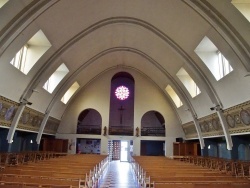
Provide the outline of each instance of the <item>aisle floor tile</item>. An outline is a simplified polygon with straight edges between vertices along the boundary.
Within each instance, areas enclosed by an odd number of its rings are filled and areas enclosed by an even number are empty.
[[[138,188],[134,173],[132,170],[130,163],[129,162],[112,161],[109,165],[106,173],[101,179],[98,187],[103,188]]]

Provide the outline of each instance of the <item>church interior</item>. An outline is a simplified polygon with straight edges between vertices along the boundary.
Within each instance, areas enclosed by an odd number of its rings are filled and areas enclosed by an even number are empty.
[[[91,163],[89,158],[80,158],[90,156],[98,167],[93,167],[98,177],[112,161],[130,162],[139,184],[126,187],[166,187],[167,179],[163,180],[152,172],[151,179],[152,185],[145,174],[151,170],[146,164],[150,161],[157,166],[167,159],[173,161],[164,168],[171,169],[174,163],[190,170],[190,164],[215,169],[232,176],[246,178],[236,184],[210,185],[217,188],[228,187],[246,188],[250,185],[250,134],[250,0],[103,0],[0,0],[0,160],[1,164],[0,181],[2,183],[4,168],[10,174],[14,173],[14,169],[6,169],[9,165],[45,159],[63,161],[63,156],[75,161],[70,166],[82,164],[82,160]],[[84,185],[78,182],[79,187],[101,187],[99,179],[94,181],[88,169],[88,178],[84,176]],[[197,188],[202,185],[190,184],[197,174],[193,173],[193,177],[181,188]],[[169,187],[177,187],[176,180],[167,183]],[[210,181],[218,175],[211,175]]]

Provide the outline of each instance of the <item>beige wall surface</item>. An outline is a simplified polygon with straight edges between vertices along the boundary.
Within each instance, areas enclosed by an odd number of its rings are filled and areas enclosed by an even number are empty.
[[[164,93],[149,80],[137,72],[133,70],[125,70],[128,72],[134,77],[135,81],[135,91],[134,124],[134,128],[141,127],[141,119],[143,115],[147,112],[151,110],[155,110],[162,114],[165,120],[166,132],[166,137],[146,137],[124,136],[103,136],[79,135],[75,134],[76,132],[77,120],[80,113],[84,110],[88,108],[92,108],[96,110],[101,114],[102,118],[102,127],[107,126],[108,128],[109,116],[110,85],[112,76],[118,71],[116,70],[111,70],[95,80],[85,88],[80,91],[75,99],[68,107],[65,112],[58,130],[57,138],[62,138],[74,139],[79,138],[101,138],[101,153],[107,153],[107,141],[116,139],[123,140],[134,140],[134,155],[140,155],[140,140],[166,140],[167,154],[171,155],[171,151],[172,143],[176,137],[183,137],[184,135],[181,125],[177,116],[172,109],[172,107]]]

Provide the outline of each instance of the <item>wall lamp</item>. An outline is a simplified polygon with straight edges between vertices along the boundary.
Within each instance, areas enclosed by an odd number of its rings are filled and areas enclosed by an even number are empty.
[[[223,109],[219,106],[221,105],[216,105],[215,107],[211,107],[210,110],[213,111],[214,110],[219,111],[223,111]]]
[[[34,103],[30,102],[27,102],[27,105],[32,105]]]
[[[21,103],[27,104],[28,105],[32,105],[34,103],[27,101],[29,100],[23,99],[22,99]]]

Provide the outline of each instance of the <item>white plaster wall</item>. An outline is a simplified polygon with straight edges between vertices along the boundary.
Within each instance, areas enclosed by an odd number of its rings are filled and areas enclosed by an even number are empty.
[[[142,140],[158,140],[165,141],[165,156],[172,156],[173,154],[173,142],[177,141],[176,140],[176,137],[148,137],[124,136],[112,136],[106,135],[108,136],[96,135],[87,135],[67,134],[61,134],[57,133],[56,136],[56,138],[64,139],[68,139],[70,141],[67,143],[72,144],[71,150],[68,150],[68,153],[73,154],[77,153],[76,149],[77,139],[78,138],[84,138],[101,139],[101,148],[100,153],[103,155],[108,155],[108,141],[111,140],[125,140],[129,141],[132,140],[133,142],[133,156],[140,156],[141,139]]]
[[[6,25],[24,6],[21,1],[8,1],[2,8],[1,6],[0,16],[1,20],[0,25],[0,30],[2,30],[5,25],[6,27]],[[11,12],[10,10],[11,8]]]
[[[85,109],[92,108],[98,111],[102,117],[102,127],[107,126],[108,128],[109,117],[110,85],[112,76],[118,71],[112,70],[101,76],[79,92],[73,101],[69,105],[64,114],[56,136],[60,138],[74,139],[79,138],[96,138],[101,139],[101,154],[108,154],[108,140],[133,140],[134,150],[133,155],[140,155],[140,140],[166,140],[166,155],[172,155],[172,145],[176,137],[185,137],[179,121],[164,93],[150,81],[133,70],[125,70],[128,72],[135,78],[135,92],[134,125],[134,130],[137,126],[141,130],[141,117],[148,111],[155,110],[162,114],[166,123],[166,137],[152,137],[118,136],[86,135],[75,134],[76,130],[78,115]]]
[[[194,12],[191,12],[189,8],[181,2],[175,1],[171,7],[179,7],[184,9],[177,9],[183,14],[176,14],[176,20],[166,19],[164,25],[159,17],[169,18],[170,12],[176,13],[176,9],[170,9],[166,14],[166,9],[161,9],[162,5],[151,2],[142,9],[140,1],[136,2],[131,2],[125,1],[120,5],[116,7],[115,12],[110,12],[108,8],[104,9],[88,19],[87,18],[83,24],[71,25],[80,29],[68,31],[62,27],[68,27],[73,23],[71,17],[77,17],[79,11],[75,11],[68,14],[71,9],[64,9],[66,15],[72,15],[65,19],[60,31],[62,35],[57,34],[60,22],[56,22],[58,17],[61,21],[61,14],[51,15],[56,11],[46,12],[48,16],[40,17],[36,23],[31,23],[8,47],[0,57],[0,95],[4,96],[14,101],[18,101],[26,88],[36,74],[40,72],[39,69],[49,58],[54,52],[58,48],[72,36],[79,31],[86,28],[93,23],[105,17],[117,15],[121,16],[121,10],[129,11],[123,14],[133,16],[140,18],[153,24],[168,35],[190,55],[205,74],[221,101],[224,108],[230,107],[249,100],[250,84],[250,76],[244,77],[248,73],[229,44],[206,22]],[[166,63],[162,66],[173,75],[182,63],[177,57],[173,56],[165,43],[154,42],[156,40],[144,40],[150,38],[146,31],[138,27],[137,33],[124,32],[123,26],[116,31],[124,37],[117,36],[112,38],[113,32],[107,32],[114,27],[105,27],[98,31],[100,34],[104,34],[105,37],[101,38],[97,37],[99,35],[90,35],[83,40],[87,47],[79,45],[79,49],[85,52],[83,57],[72,54],[68,59],[75,58],[78,60],[69,62],[80,63],[84,62],[84,57],[87,59],[99,51],[94,50],[103,47],[101,46],[110,47],[103,44],[115,43],[112,46],[118,46],[122,44],[126,35],[131,36],[132,40],[125,40],[127,45],[140,49],[154,58],[158,61],[167,60],[172,64]],[[109,88],[111,73],[105,76],[89,85],[89,86],[77,95],[75,100],[69,107],[65,113],[59,132],[64,133],[75,133],[77,117],[80,112],[84,109],[92,107],[99,111],[103,118],[103,126],[108,124]],[[168,104],[159,90],[139,75],[133,72],[136,82],[135,126],[140,126],[140,118],[147,110],[156,110],[163,114],[167,125],[167,136],[181,134],[181,130],[173,109]],[[53,43],[52,48],[43,56],[38,61],[26,76],[9,64],[10,61],[16,53],[41,27],[45,29]],[[203,64],[199,65],[199,60],[197,56],[193,51],[200,41],[205,35],[209,37],[228,60],[234,69],[234,71],[222,79],[217,82],[208,70]],[[240,20],[242,16],[238,12],[229,1],[209,0],[212,5],[219,5],[215,7],[224,17],[237,28],[237,32],[245,39],[247,44],[250,44],[249,25],[247,20]],[[3,29],[13,18],[30,0],[23,0],[21,1],[10,1],[0,10],[0,28]],[[212,105],[206,93],[203,89],[201,95],[191,100],[199,118],[213,113],[209,109]],[[32,108],[44,113],[52,97],[52,96],[42,90],[42,83],[37,90],[41,91],[31,96]],[[92,3],[82,5],[82,7],[77,7],[87,17],[92,11],[104,6],[101,1],[94,5],[94,9],[90,6]],[[63,112],[66,106],[59,102],[53,109],[51,113],[52,116],[60,119]],[[190,115],[185,111],[185,106],[178,111],[183,123],[187,122],[192,120]],[[189,27],[183,27],[186,34],[184,36],[179,28],[179,22]],[[48,70],[44,74],[46,78],[42,78],[41,83],[49,77]],[[154,10],[158,10],[159,15],[157,14],[152,15],[147,12],[155,13]],[[199,29],[195,30],[190,25],[194,26],[199,25]],[[68,2],[61,7],[67,7],[70,3]],[[197,83],[198,79],[189,74]],[[140,65],[146,65],[144,70],[148,69],[149,65],[145,64]],[[156,73],[155,71],[150,69],[151,73]],[[82,74],[82,79],[87,78]],[[143,40],[148,43],[140,43]],[[150,44],[142,46],[138,44]],[[156,81],[160,84],[160,78]],[[48,18],[53,21],[47,22]],[[120,4],[116,1],[114,5]],[[165,85],[161,83],[162,89]],[[130,57],[129,62],[133,62]],[[109,3],[104,5],[108,7]]]
[[[216,79],[210,79],[211,83],[215,89],[216,92],[222,103],[224,108],[228,108],[247,101],[249,100],[250,84],[249,79],[250,81],[250,77],[246,77],[244,76],[248,73],[242,63],[232,49],[220,36],[216,31],[212,30],[210,30],[207,35],[211,40],[217,47],[229,62],[232,67],[234,70],[224,77],[218,81],[214,80]]]

